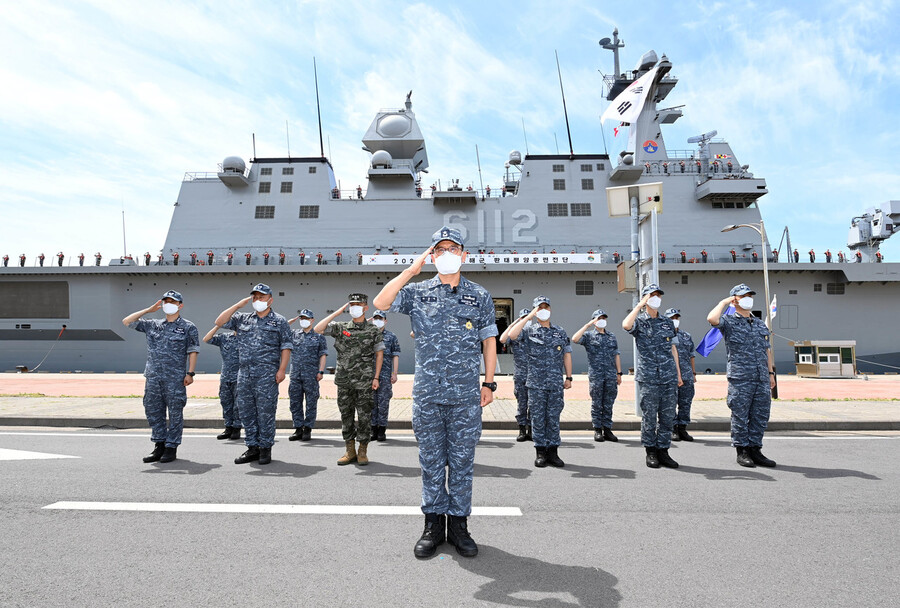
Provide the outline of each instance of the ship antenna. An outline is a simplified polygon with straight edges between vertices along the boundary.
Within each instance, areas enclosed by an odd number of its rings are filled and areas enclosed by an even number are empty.
[[[287,152],[287,156],[289,160],[290,158],[290,150],[289,131],[289,127],[287,118],[285,122],[286,126],[286,130]]]
[[[524,138],[526,153],[526,157],[528,154],[528,149],[527,136],[525,128],[524,117],[522,117],[523,136]]]
[[[321,156],[325,159],[321,116],[318,85],[317,78],[316,60],[314,56],[314,74],[316,94],[318,123],[320,143],[320,148]]]
[[[558,53],[559,52],[555,51],[559,78],[562,98],[564,113],[566,124],[568,139],[570,147],[570,158],[574,156],[573,146],[572,141],[567,112],[566,105],[565,97],[564,93],[560,67],[558,57]]]
[[[479,176],[480,186],[482,193],[484,192],[484,187],[481,168],[480,163],[480,157],[478,147],[476,143],[476,157],[478,169]]]
[[[124,200],[122,203],[122,215],[123,237],[123,257],[127,256],[126,232],[125,225],[125,219]]]
[[[253,156],[254,161],[256,158],[256,150],[255,133],[252,133],[252,138]]]

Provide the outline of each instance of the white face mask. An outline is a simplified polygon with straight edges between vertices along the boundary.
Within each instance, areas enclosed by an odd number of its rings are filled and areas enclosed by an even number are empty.
[[[172,315],[178,312],[178,305],[173,303],[163,303],[162,308],[163,312],[167,315]]]
[[[269,306],[269,302],[267,301],[257,300],[252,302],[252,306],[256,312],[262,312],[266,310]]]
[[[653,296],[648,299],[647,305],[654,309],[658,309],[661,305],[661,296]]]
[[[739,299],[738,303],[744,310],[748,310],[752,309],[754,301],[752,297],[746,296]]]
[[[676,329],[679,327],[680,323],[680,319],[672,319],[673,324]]]
[[[434,263],[438,272],[443,275],[451,275],[457,273],[460,269],[462,262],[462,257],[448,252],[434,258]]]
[[[541,321],[547,321],[551,316],[551,311],[547,309],[541,309],[537,311],[535,316]]]
[[[381,319],[373,319],[373,325],[374,325],[379,328],[383,328],[385,324],[385,321]]]
[[[357,318],[361,317],[364,313],[363,306],[354,305],[349,307],[349,313],[353,318]]]
[[[300,327],[304,329],[309,328],[311,324],[311,320],[307,319],[301,319],[299,322]]]
[[[599,328],[597,329],[602,329],[606,327],[607,323],[607,319],[597,319],[594,323],[595,327]]]

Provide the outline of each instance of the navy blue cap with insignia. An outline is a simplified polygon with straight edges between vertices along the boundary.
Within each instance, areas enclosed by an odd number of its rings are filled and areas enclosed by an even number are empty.
[[[464,247],[465,243],[459,230],[445,226],[444,226],[432,235],[432,246],[436,245],[443,240],[449,240],[456,243],[462,247]]]
[[[592,319],[594,319],[602,317],[608,317],[607,313],[601,309],[596,309],[592,314]]]
[[[368,297],[366,294],[358,293],[351,293],[348,297],[348,301],[352,303],[359,303],[368,304]]]
[[[315,317],[312,310],[307,308],[303,308],[305,309],[300,310],[298,314],[299,317],[303,318],[307,318],[311,319],[315,318]]]
[[[660,295],[664,295],[664,293],[657,284],[651,283],[644,287],[642,291],[642,296],[650,294],[654,292],[659,292]]]
[[[680,310],[676,308],[670,308],[665,311],[664,316],[668,318],[671,318],[675,316],[680,316]]]
[[[260,293],[266,295],[272,295],[272,290],[268,285],[261,283],[257,283],[251,290],[250,294],[256,293]]]
[[[531,312],[531,309],[527,308],[522,308],[519,314],[519,318],[526,316]]]
[[[169,290],[162,295],[161,301],[167,298],[175,300],[178,302],[183,302],[182,294],[178,292],[173,290]]]
[[[373,318],[377,317],[378,318],[386,319],[387,315],[385,311],[381,310],[375,310],[373,314]]]
[[[740,284],[733,287],[730,291],[730,296],[754,295],[755,293],[750,287],[745,284]]]
[[[533,307],[537,307],[542,303],[550,305],[550,300],[547,296],[540,295],[533,299]]]

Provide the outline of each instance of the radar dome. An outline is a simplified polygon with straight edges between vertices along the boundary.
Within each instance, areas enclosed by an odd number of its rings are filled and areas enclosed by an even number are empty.
[[[634,164],[634,156],[631,154],[627,154],[622,157],[622,163],[629,166]]]
[[[410,119],[406,116],[398,114],[393,114],[382,118],[379,122],[377,130],[382,137],[397,138],[404,136],[410,131]]]
[[[388,151],[382,150],[378,150],[372,155],[371,164],[373,168],[380,166],[387,168],[392,165],[392,157]]]
[[[517,150],[514,150],[509,153],[509,163],[512,165],[520,165],[522,161],[521,153]]]
[[[228,156],[222,163],[223,171],[229,171],[239,173],[243,173],[246,167],[245,162],[241,157],[235,156]]]

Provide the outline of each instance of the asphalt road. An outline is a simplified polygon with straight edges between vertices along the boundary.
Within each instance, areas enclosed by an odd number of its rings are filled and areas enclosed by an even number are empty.
[[[768,435],[765,453],[779,462],[777,469],[738,468],[726,435],[702,434],[694,444],[678,444],[671,453],[683,465],[678,471],[646,469],[636,433],[623,433],[620,444],[595,444],[587,434],[565,434],[561,453],[566,469],[534,469],[532,444],[516,444],[510,434],[485,434],[476,455],[475,507],[517,507],[521,516],[472,516],[469,528],[482,550],[476,559],[461,558],[446,543],[432,560],[416,561],[411,550],[422,529],[422,515],[279,514],[46,509],[62,501],[262,505],[359,505],[416,507],[421,496],[416,444],[411,435],[393,434],[387,444],[372,444],[370,467],[336,467],[343,446],[337,434],[318,434],[310,444],[288,443],[286,433],[279,433],[271,466],[232,464],[243,445],[216,441],[210,432],[187,432],[176,463],[144,465],[140,458],[153,447],[146,432],[0,429],[0,606],[250,606],[303,604],[321,606],[637,606],[894,606],[897,598],[900,494],[900,434]],[[24,451],[77,457],[18,460]]]

